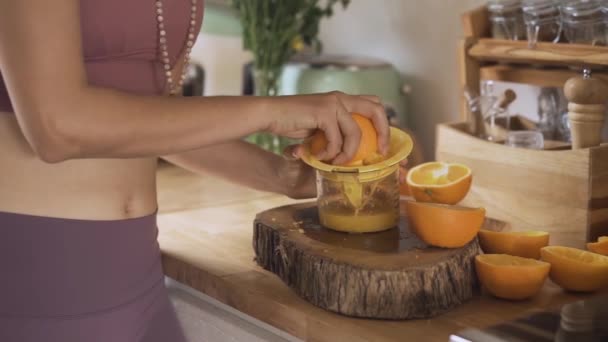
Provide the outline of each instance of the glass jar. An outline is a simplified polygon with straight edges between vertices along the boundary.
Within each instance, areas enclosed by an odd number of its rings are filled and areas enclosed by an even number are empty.
[[[538,42],[551,42],[556,43],[560,40],[562,32],[562,27],[561,16],[558,3],[554,0],[524,0],[522,4],[524,20],[526,25],[528,42],[530,46],[534,46]]]
[[[317,182],[319,218],[322,225],[327,228],[339,231],[354,233],[363,233],[383,231],[397,226],[399,219],[399,169],[397,164],[372,174],[341,172],[330,172],[317,170]]]
[[[511,40],[521,40],[525,39],[526,29],[523,18],[523,13],[521,5],[521,0],[490,0],[487,4],[487,8],[490,14],[491,29],[493,38]]]
[[[543,135],[546,140],[554,140],[557,138],[562,112],[559,89],[555,88],[541,88],[537,101],[538,105],[538,117],[539,115],[538,128]]]
[[[579,44],[606,45],[607,40],[605,30],[606,24],[600,1],[596,0],[563,0],[561,6],[561,11],[564,34],[566,39],[571,43]]]
[[[568,118],[568,112],[566,111],[560,115],[558,133],[559,134],[558,139],[560,141],[571,143],[572,139],[571,138],[571,131],[570,122]]]

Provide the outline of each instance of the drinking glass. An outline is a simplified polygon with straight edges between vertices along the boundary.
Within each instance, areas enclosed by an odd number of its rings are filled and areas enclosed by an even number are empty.
[[[535,131],[512,131],[507,134],[507,138],[505,142],[505,145],[518,148],[534,149],[541,150],[544,148],[544,139],[542,133]]]

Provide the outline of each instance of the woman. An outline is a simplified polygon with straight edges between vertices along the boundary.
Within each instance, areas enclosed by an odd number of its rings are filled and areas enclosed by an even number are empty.
[[[276,98],[232,97],[186,98],[168,95],[180,92],[182,70],[202,21],[203,5],[200,0],[62,0],[8,0],[0,2],[0,161],[0,265],[5,280],[0,285],[0,341],[184,341],[164,288],[155,223],[156,208],[155,171],[158,156],[194,171],[210,171],[252,187],[296,197],[314,196],[313,179],[305,168],[240,141],[251,133],[264,131],[291,138],[305,138],[318,128],[325,132],[330,144],[318,157],[341,164],[353,156],[361,135],[349,112],[358,112],[371,118],[379,134],[379,146],[383,152],[387,150],[388,130],[385,113],[377,98],[336,93]]]

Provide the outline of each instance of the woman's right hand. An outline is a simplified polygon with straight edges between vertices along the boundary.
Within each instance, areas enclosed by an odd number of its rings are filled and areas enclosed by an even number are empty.
[[[324,131],[328,141],[327,149],[317,156],[321,160],[331,160],[333,164],[339,165],[347,162],[353,158],[358,148],[361,136],[361,132],[352,117],[351,113],[357,113],[372,120],[378,134],[378,142],[379,152],[384,155],[388,152],[389,142],[389,131],[388,120],[384,108],[377,96],[349,95],[339,92],[331,92],[323,94],[288,96],[273,98],[273,105],[279,105],[280,110],[274,112],[268,131],[273,134],[296,139],[304,139],[312,136],[317,129]]]

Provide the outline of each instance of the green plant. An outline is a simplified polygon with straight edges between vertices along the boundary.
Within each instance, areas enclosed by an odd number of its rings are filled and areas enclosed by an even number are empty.
[[[332,16],[334,6],[339,2],[345,9],[351,0],[333,0],[321,1],[325,4],[320,4],[320,0],[233,0],[232,4],[239,14],[243,28],[243,40],[244,48],[252,52],[254,56],[255,67],[259,70],[277,71],[293,54],[302,49],[304,45],[311,46],[317,53],[321,51],[322,45],[318,37],[319,25],[322,18]]]
[[[322,45],[318,37],[320,21],[326,17],[332,17],[335,4],[341,4],[343,8],[347,7],[351,0],[232,0],[232,5],[238,12],[243,28],[243,40],[244,48],[252,52],[254,59],[254,79],[256,94],[264,96],[277,95],[278,89],[278,82],[283,66],[294,54],[303,49],[305,45],[312,47],[317,54],[321,51]],[[277,142],[276,138],[262,134],[248,139],[266,148],[279,153],[286,141]]]

